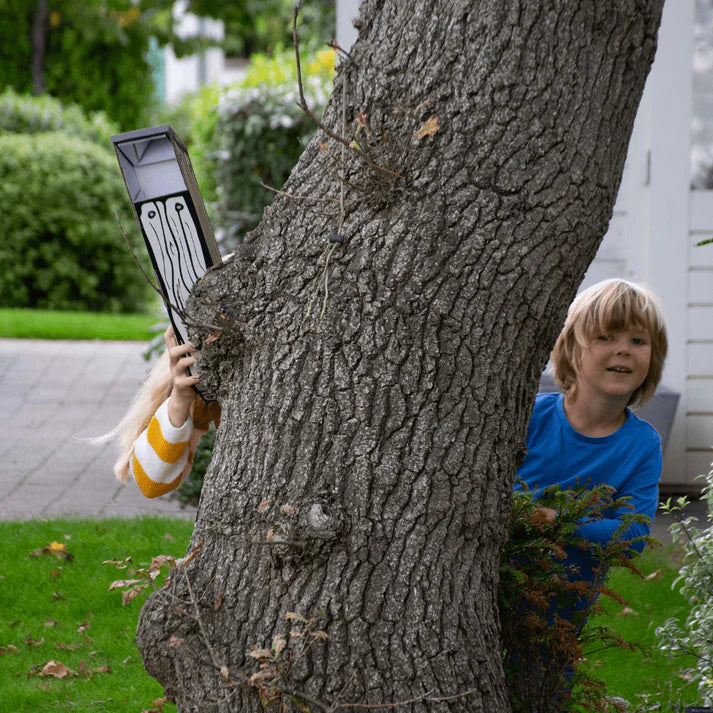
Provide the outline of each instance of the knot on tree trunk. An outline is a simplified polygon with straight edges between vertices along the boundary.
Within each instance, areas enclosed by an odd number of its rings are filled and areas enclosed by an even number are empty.
[[[344,530],[346,522],[341,506],[322,500],[317,501],[313,501],[298,505],[285,504],[276,506],[272,501],[265,501],[259,510],[263,518],[262,527],[267,527],[261,543],[271,547],[271,554],[276,564],[287,562],[313,562],[328,556],[335,542],[339,540]]]

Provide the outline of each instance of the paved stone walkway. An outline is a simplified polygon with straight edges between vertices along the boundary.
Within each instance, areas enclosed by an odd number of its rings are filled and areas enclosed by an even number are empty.
[[[162,515],[195,518],[195,508],[181,505],[174,494],[151,500],[144,497],[133,482],[123,485],[115,480],[111,469],[118,450],[116,443],[95,446],[83,440],[106,433],[113,428],[123,415],[150,366],[142,357],[144,342],[66,341],[0,339],[0,520],[19,520],[68,516],[95,517]],[[669,517],[659,515],[652,534],[664,542],[670,541],[668,534]],[[689,509],[702,523],[705,518],[705,503],[695,501]]]
[[[145,499],[132,482],[124,486],[114,478],[111,468],[117,454],[117,443],[95,446],[83,440],[110,431],[122,416],[150,366],[140,355],[146,346],[143,342],[62,341],[0,339],[0,520],[15,520],[69,516],[96,517],[151,515],[194,517],[196,509],[182,507],[175,497]]]

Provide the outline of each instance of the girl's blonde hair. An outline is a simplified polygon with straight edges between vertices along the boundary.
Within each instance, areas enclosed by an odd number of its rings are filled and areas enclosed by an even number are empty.
[[[634,326],[648,331],[651,342],[651,359],[648,373],[643,383],[633,393],[628,404],[633,408],[641,406],[651,400],[660,381],[668,346],[662,307],[657,297],[645,287],[620,279],[609,279],[598,283],[581,292],[575,299],[569,309],[565,323],[551,354],[551,360],[554,380],[565,394],[576,395],[577,370],[581,362],[583,352],[599,334],[620,331]]]
[[[134,446],[139,436],[148,426],[152,418],[160,406],[170,395],[173,383],[170,369],[168,352],[166,350],[159,358],[141,387],[125,416],[111,433],[102,438],[106,440],[118,437],[121,453],[113,468],[116,478],[123,482],[127,482],[130,462],[133,455]]]

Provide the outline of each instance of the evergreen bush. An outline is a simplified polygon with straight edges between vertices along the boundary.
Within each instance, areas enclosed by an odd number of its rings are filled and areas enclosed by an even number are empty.
[[[135,246],[141,239],[129,206],[125,188],[113,154],[93,143],[57,132],[32,134],[0,134],[0,261],[3,266],[0,276],[0,306],[111,312],[139,312],[146,306],[150,291],[125,245],[115,218],[116,213]],[[141,257],[145,250],[136,252]]]
[[[508,540],[502,552],[498,598],[502,636],[501,651],[511,705],[514,713],[559,713],[579,711],[608,711],[609,707],[604,683],[578,669],[587,649],[611,646],[632,647],[604,626],[583,628],[591,614],[599,609],[598,597],[604,594],[624,604],[616,593],[606,587],[606,576],[611,565],[624,566],[641,575],[631,558],[631,545],[637,541],[626,539],[625,533],[632,522],[647,519],[642,515],[626,514],[610,543],[605,548],[585,541],[575,533],[581,522],[601,519],[626,506],[626,499],[615,499],[613,489],[607,486],[592,488],[580,487],[570,490],[552,487],[539,494],[537,500],[527,489],[514,492]],[[589,550],[600,564],[594,583],[582,580],[567,559],[567,551]],[[549,521],[538,506],[550,508],[557,512],[556,520]],[[571,689],[574,682],[578,684],[573,694]]]

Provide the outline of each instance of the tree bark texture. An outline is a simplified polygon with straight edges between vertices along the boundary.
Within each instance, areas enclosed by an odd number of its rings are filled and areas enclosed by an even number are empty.
[[[496,601],[499,554],[506,532],[514,474],[522,458],[526,430],[537,382],[568,306],[606,230],[617,192],[633,121],[654,52],[661,0],[557,0],[505,3],[500,0],[366,0],[361,9],[359,41],[341,65],[324,122],[335,134],[355,136],[369,160],[319,131],[285,186],[266,212],[263,221],[233,260],[213,271],[194,289],[193,310],[198,339],[220,328],[222,337],[201,349],[201,377],[218,392],[224,409],[214,457],[204,488],[191,547],[200,551],[142,611],[137,639],[146,665],[183,712],[259,711],[273,688],[275,707],[299,701],[312,711],[338,711],[350,704],[401,705],[409,710],[509,711],[500,663]]]

